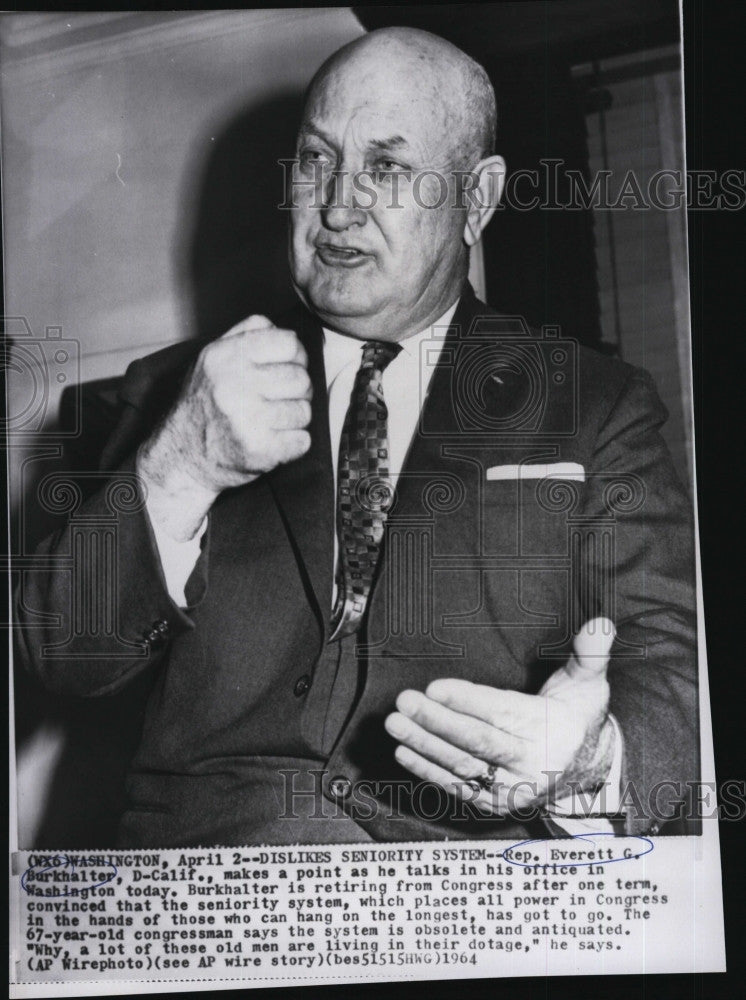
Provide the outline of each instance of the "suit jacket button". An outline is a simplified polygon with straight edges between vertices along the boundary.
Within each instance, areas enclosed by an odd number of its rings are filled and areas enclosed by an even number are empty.
[[[155,629],[152,629],[143,633],[143,636],[147,644],[157,644],[161,638],[161,634]]]
[[[170,628],[169,623],[165,620],[156,620],[152,626],[153,630],[158,632],[160,636],[165,637],[169,634]]]
[[[329,792],[332,797],[336,799],[344,799],[349,795],[352,787],[351,781],[347,778],[343,776],[336,776],[329,781]]]
[[[309,675],[305,674],[298,678],[294,686],[294,693],[296,697],[300,697],[308,691],[310,687],[310,679]]]

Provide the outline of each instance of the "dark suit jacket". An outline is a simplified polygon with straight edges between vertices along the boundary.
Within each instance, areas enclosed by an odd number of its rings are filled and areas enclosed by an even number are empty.
[[[688,504],[658,430],[666,415],[647,373],[496,314],[467,288],[452,322],[397,489],[363,639],[366,657],[354,706],[339,733],[322,780],[323,795],[354,812],[355,796],[340,796],[335,777],[355,783],[402,777],[382,724],[402,688],[423,688],[436,677],[461,677],[498,687],[533,692],[562,663],[579,624],[601,613],[613,618],[618,631],[610,667],[611,709],[622,728],[628,832],[657,831],[698,774],[693,533]],[[327,637],[331,603],[334,494],[320,326],[310,314],[299,308],[281,323],[297,330],[308,351],[314,388],[311,451],[242,488],[223,492],[211,512],[203,551],[190,584],[193,602],[185,612],[169,599],[134,470],[135,448],[166,413],[202,344],[186,342],[131,364],[123,383],[121,419],[104,453],[103,466],[114,475],[73,512],[65,528],[42,545],[52,568],[28,576],[18,619],[37,623],[24,633],[24,658],[47,687],[62,692],[98,697],[116,691],[142,670],[158,671],[129,785],[133,808],[153,847],[242,838],[240,817],[253,809],[248,792],[262,768],[310,756],[304,734],[306,700],[292,694],[299,675],[312,677]],[[475,826],[417,819],[407,798],[399,820],[386,819],[386,809],[358,810],[356,821],[376,839],[412,840],[448,836],[524,836],[528,827],[510,819]],[[490,480],[486,471],[496,466],[561,462],[583,466],[585,482]],[[366,788],[365,795],[383,801],[391,792]],[[38,611],[48,614],[48,625],[38,627]],[[294,839],[314,839],[307,829]]]

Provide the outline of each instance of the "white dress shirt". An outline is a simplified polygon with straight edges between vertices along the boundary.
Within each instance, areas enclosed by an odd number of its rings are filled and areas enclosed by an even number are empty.
[[[382,375],[383,394],[388,412],[389,473],[391,484],[395,487],[409,449],[449,325],[457,307],[457,301],[435,322],[417,334],[400,342],[401,351],[388,365]],[[329,426],[335,488],[334,524],[336,522],[336,489],[339,446],[343,427],[356,375],[361,363],[364,341],[324,328],[324,361],[329,404]],[[151,518],[154,533],[169,594],[177,605],[185,607],[184,587],[200,553],[200,544],[207,525],[206,517],[194,538],[185,542],[176,542],[164,533]],[[562,813],[574,813],[572,799],[556,800],[550,809],[554,822],[570,835],[592,832],[612,832],[611,824],[606,819],[568,819]],[[614,758],[606,786],[606,798],[598,801],[605,811],[615,811],[619,798],[622,762],[622,736],[616,721],[611,717],[615,733]],[[333,568],[338,564],[338,538],[334,532]],[[335,574],[332,609],[336,600],[336,574]]]

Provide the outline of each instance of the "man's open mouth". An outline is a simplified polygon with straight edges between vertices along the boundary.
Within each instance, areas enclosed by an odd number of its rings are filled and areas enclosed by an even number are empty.
[[[316,245],[316,253],[323,263],[332,266],[352,267],[359,266],[371,259],[371,255],[363,251],[356,248],[345,247],[327,243],[321,243]]]

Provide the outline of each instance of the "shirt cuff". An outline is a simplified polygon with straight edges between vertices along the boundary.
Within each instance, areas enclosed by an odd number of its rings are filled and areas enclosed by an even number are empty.
[[[176,541],[162,530],[148,511],[168,593],[176,605],[184,610],[188,606],[184,591],[187,582],[201,553],[201,541],[207,527],[208,517],[204,518],[195,536],[187,541]]]
[[[587,793],[575,792],[551,802],[547,808],[547,824],[549,828],[559,828],[560,834],[575,836],[590,833],[615,833],[614,829],[608,816],[618,814],[621,798],[622,767],[624,746],[621,730],[614,716],[610,714],[608,717],[613,727],[614,735],[612,762],[607,779],[588,803]]]

